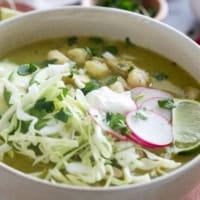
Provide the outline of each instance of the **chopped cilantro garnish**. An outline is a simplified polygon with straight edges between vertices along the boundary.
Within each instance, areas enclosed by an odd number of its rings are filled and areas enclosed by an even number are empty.
[[[160,100],[158,101],[158,105],[162,108],[169,110],[173,110],[171,109],[175,108],[174,100],[172,99],[163,99],[165,100]]]
[[[38,65],[40,68],[44,68],[48,66],[50,64],[55,64],[57,61],[57,59],[51,59],[49,60],[45,60],[38,64]]]
[[[73,78],[74,74],[72,71],[71,71],[69,75],[66,77],[70,78]]]
[[[142,94],[140,95],[135,96],[132,98],[136,101],[137,101],[143,98],[145,96]]]
[[[85,49],[85,50],[88,54],[88,55],[92,57],[93,56],[100,57],[101,55],[101,51],[100,50],[96,48],[91,48],[87,47],[83,49]]]
[[[69,90],[67,89],[69,88],[60,88],[62,89],[62,93],[65,98]]]
[[[38,131],[39,130],[46,126],[46,125],[49,120],[50,119],[43,117],[45,118],[41,118],[35,125],[35,127]]]
[[[73,78],[74,74],[78,74],[79,73],[79,69],[77,67],[73,67],[70,71],[70,74],[66,77]]]
[[[42,109],[46,111],[48,113],[50,113],[54,111],[54,105],[53,101],[47,101],[45,100],[47,99],[44,98],[40,99],[35,103],[34,108],[38,110],[42,110]]]
[[[107,85],[111,85],[115,83],[117,81],[118,77],[116,76],[111,78],[107,81]]]
[[[98,81],[94,80],[89,81],[91,82],[86,83],[85,87],[82,89],[83,93],[86,94],[92,91],[93,90],[97,89],[101,87],[101,85]]]
[[[46,99],[44,98],[37,100],[35,104],[31,110],[30,108],[30,113],[33,115],[39,117],[37,118],[41,118],[45,116],[46,114],[51,113],[53,112],[55,108],[54,103],[53,101],[46,101]]]
[[[26,65],[22,65],[18,67],[17,71],[18,75],[25,76],[31,74],[37,70],[37,66],[34,64],[24,64]]]
[[[22,133],[26,133],[28,131],[31,121],[20,121],[20,130]]]
[[[128,36],[127,38],[126,36],[125,41],[127,47],[132,47],[133,45],[133,44]]]
[[[128,72],[130,72],[135,68],[132,66],[130,66],[128,70]]]
[[[86,47],[84,48],[87,53],[89,56],[93,56],[92,50],[88,47]]]
[[[112,45],[104,47],[106,51],[107,51],[115,55],[119,54],[118,53],[118,48],[115,46]]]
[[[68,88],[59,88],[61,89],[61,93],[59,94],[57,98],[61,101],[64,99],[64,96],[65,98],[68,92]]]
[[[106,112],[106,120],[110,128],[111,128],[115,131],[117,131],[124,135],[125,134],[129,134],[130,132],[130,131],[127,127],[126,122],[125,124],[126,120],[126,119],[122,114],[118,113],[112,113],[108,112],[107,114]]]
[[[102,55],[102,50],[101,50],[97,48],[91,48],[92,55],[96,57],[101,57]]]
[[[168,79],[168,75],[163,73],[156,73],[152,76],[159,81],[162,81]]]
[[[90,36],[89,41],[95,44],[99,44],[97,45],[104,43],[104,40],[102,38],[98,37],[91,37]]]
[[[71,115],[71,113],[64,111],[63,107],[59,112],[57,112],[54,116],[56,119],[65,123],[66,123]]]
[[[148,119],[145,115],[140,112],[136,112],[136,114],[134,116],[135,118],[143,120],[147,120]]]
[[[110,160],[112,166],[113,166],[119,169],[122,169],[122,166],[118,163],[117,159],[114,158]]]
[[[67,40],[67,44],[70,46],[72,46],[76,44],[78,40],[79,39],[75,36],[71,36],[73,37],[69,37]]]

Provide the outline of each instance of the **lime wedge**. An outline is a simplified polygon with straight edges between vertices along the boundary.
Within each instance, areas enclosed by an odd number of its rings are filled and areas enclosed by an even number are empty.
[[[21,13],[19,12],[11,9],[5,8],[0,8],[0,21],[3,20],[4,20],[17,15]]]
[[[195,151],[200,149],[200,102],[184,99],[185,100],[176,99],[175,102],[176,107],[173,110],[173,131],[175,148],[175,152],[177,153]]]

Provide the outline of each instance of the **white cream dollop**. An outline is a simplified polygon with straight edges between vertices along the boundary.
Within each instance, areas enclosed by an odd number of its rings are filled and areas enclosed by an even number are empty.
[[[86,95],[86,98],[91,107],[107,112],[118,113],[124,114],[136,109],[136,105],[132,98],[131,97],[131,92],[129,91],[121,93],[118,93],[113,91],[107,87],[101,87],[100,89],[94,90]]]

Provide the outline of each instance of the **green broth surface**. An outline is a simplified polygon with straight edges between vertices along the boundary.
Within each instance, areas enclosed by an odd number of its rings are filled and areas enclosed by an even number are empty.
[[[116,46],[119,51],[119,54],[125,54],[130,55],[134,57],[134,63],[139,67],[146,70],[150,73],[164,73],[168,75],[171,82],[179,86],[184,87],[190,86],[199,87],[199,84],[185,71],[179,66],[175,63],[153,52],[143,48],[137,46],[129,47],[123,42],[111,42],[106,40],[104,45],[112,45]],[[82,37],[84,38],[79,38],[76,44],[72,46],[68,46],[66,38],[50,40],[40,42],[32,44],[16,50],[5,57],[12,62],[19,64],[30,63],[40,62],[46,59],[48,51],[52,49],[57,49],[66,54],[68,50],[72,48],[79,47],[99,48],[101,45],[93,43],[90,39]]]

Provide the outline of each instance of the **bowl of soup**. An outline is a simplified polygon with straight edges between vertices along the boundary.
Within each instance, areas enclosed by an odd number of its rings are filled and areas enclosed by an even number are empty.
[[[0,170],[0,192],[2,198],[11,200],[18,199],[67,199],[71,200],[88,199],[104,200],[124,199],[131,200],[180,199],[199,182],[199,169],[200,165],[199,150],[199,120],[200,105],[199,101],[200,51],[199,47],[187,37],[170,27],[146,17],[120,10],[101,8],[90,8],[71,7],[61,9],[37,11],[0,23],[0,99],[1,103],[0,112],[0,153],[1,157]]]

